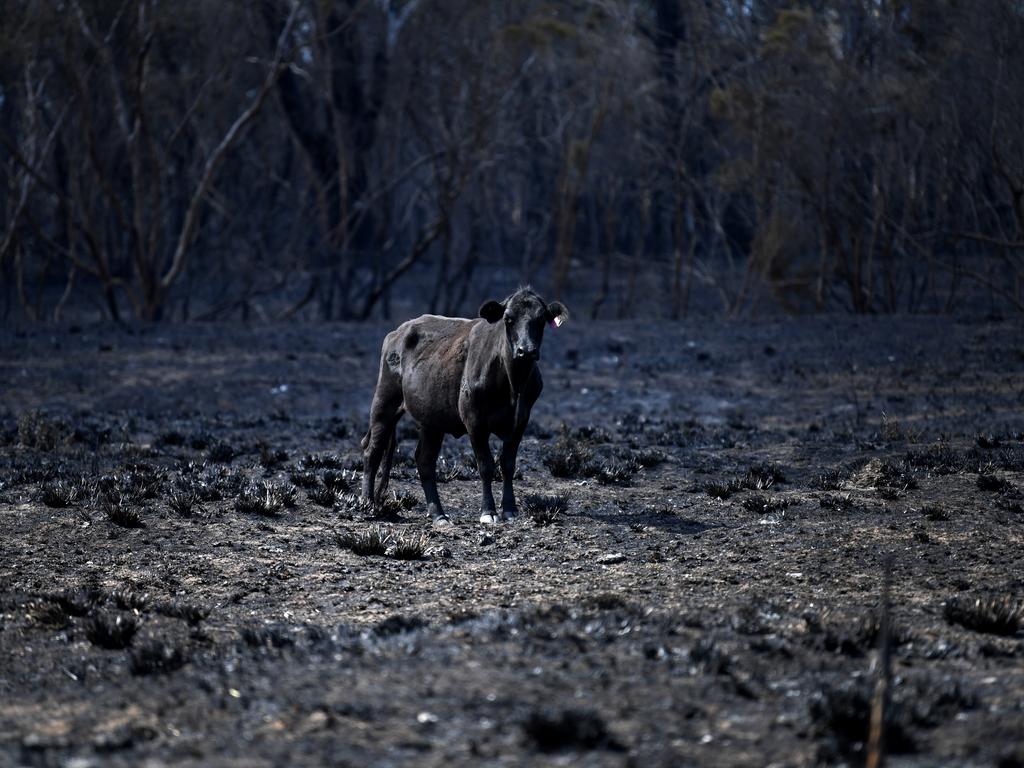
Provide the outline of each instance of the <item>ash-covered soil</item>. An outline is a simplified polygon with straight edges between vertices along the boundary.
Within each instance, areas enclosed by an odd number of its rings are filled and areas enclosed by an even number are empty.
[[[520,520],[484,529],[477,523],[479,492],[466,439],[445,443],[441,492],[456,525],[443,531],[428,526],[412,461],[413,430],[405,423],[388,509],[368,510],[352,496],[384,326],[156,327],[130,333],[107,328],[43,328],[0,337],[0,765],[54,766],[545,765],[793,765],[862,763],[882,622],[882,584],[891,572],[893,685],[887,739],[891,766],[1024,764],[1024,343],[1019,322],[958,323],[940,318],[838,318],[746,325],[573,322],[546,337],[542,364],[546,385],[520,456]]]

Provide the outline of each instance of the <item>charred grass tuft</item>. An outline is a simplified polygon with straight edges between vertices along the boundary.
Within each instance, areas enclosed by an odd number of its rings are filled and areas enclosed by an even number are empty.
[[[1003,478],[988,472],[984,472],[978,475],[976,482],[978,489],[986,492],[1004,494],[1013,493],[1016,489],[1012,483]]]
[[[912,464],[905,459],[887,459],[878,463],[875,481],[876,493],[884,499],[895,500],[903,497],[910,491],[919,488],[919,483]]]
[[[783,513],[791,504],[790,500],[785,498],[773,497],[758,493],[750,496],[743,500],[742,505],[747,511],[756,514],[764,515],[779,514]]]
[[[811,699],[810,714],[813,725],[812,730],[818,735],[827,739],[835,751],[843,755],[862,754],[868,738],[871,713],[871,696],[869,687],[864,684],[850,684],[842,686],[825,686]],[[905,718],[901,712],[890,717],[886,725],[886,744],[889,751],[896,754],[913,753],[916,749],[916,745],[907,729]]]
[[[819,504],[821,508],[837,512],[844,513],[850,512],[854,506],[853,498],[848,493],[836,494],[824,494],[819,499]]]
[[[247,514],[254,514],[267,517],[275,517],[286,508],[294,505],[294,489],[268,481],[263,482],[245,487],[235,501],[235,507],[236,511]]]
[[[212,444],[207,451],[207,458],[211,463],[226,464],[230,464],[237,454],[235,448],[228,442],[221,440]]]
[[[360,530],[348,530],[335,534],[338,544],[360,556],[384,556],[399,560],[419,560],[425,558],[429,544],[429,537],[422,533],[408,531],[398,532],[386,526],[376,524]]]
[[[337,470],[344,469],[346,465],[345,461],[341,457],[334,453],[310,453],[303,457],[300,463],[301,470],[312,470],[333,469]]]
[[[716,499],[725,500],[744,488],[743,484],[739,480],[733,479],[727,480],[714,480],[706,482],[703,486],[703,490],[709,496]]]
[[[837,468],[829,468],[820,472],[815,480],[814,485],[818,490],[827,491],[837,491],[841,489],[846,479],[846,474],[841,470]]]
[[[184,649],[173,643],[157,638],[151,638],[135,645],[130,656],[130,669],[133,675],[142,676],[169,673],[182,667],[187,659]]]
[[[112,650],[119,650],[129,647],[138,629],[138,620],[130,614],[114,614],[99,612],[92,616],[86,625],[85,630],[86,635],[90,642],[99,647]]]
[[[39,498],[42,503],[51,508],[65,508],[73,505],[79,498],[81,494],[81,485],[64,479],[45,482],[41,487],[39,493]]]
[[[319,478],[313,470],[293,470],[290,474],[290,481],[297,487],[308,489],[312,489],[317,488],[320,484]]]
[[[384,553],[388,556],[400,560],[419,560],[425,557],[429,543],[429,537],[423,533],[404,532],[394,536],[390,545]]]
[[[570,749],[581,750],[605,749],[619,751],[623,748],[616,738],[610,733],[604,720],[597,712],[575,709],[546,709],[535,710],[525,720],[521,726],[529,743],[541,752],[553,752]]]
[[[118,526],[126,528],[140,528],[144,525],[141,513],[135,503],[127,497],[116,492],[100,495],[100,504],[108,520]]]
[[[702,489],[711,497],[723,500],[730,498],[734,494],[744,490],[765,491],[780,483],[786,482],[786,477],[781,467],[774,463],[761,463],[750,466],[742,476],[705,482]]]
[[[174,488],[169,494],[167,499],[169,508],[176,513],[182,516],[188,517],[197,512],[202,510],[200,499],[196,489],[194,485],[190,484]]]
[[[384,556],[390,543],[393,533],[382,525],[373,525],[367,528],[359,530],[347,530],[337,535],[337,541],[339,545],[360,556]]]
[[[753,465],[746,472],[741,482],[743,487],[754,490],[766,490],[777,484],[786,483],[786,477],[781,467],[776,463],[765,462]]]
[[[605,447],[598,451],[595,442],[595,434],[582,430],[571,431],[564,428],[558,439],[544,450],[542,462],[556,478],[593,479],[604,485],[629,486],[635,474],[646,466],[653,466],[666,458],[662,452],[653,450],[645,452],[612,451]]]
[[[967,597],[955,597],[947,600],[944,606],[944,614],[947,621],[977,632],[1006,636],[1016,635],[1024,622],[1024,603],[1009,595],[999,596]]]
[[[211,612],[209,607],[193,602],[185,600],[172,600],[155,605],[154,610],[161,615],[182,620],[186,622],[193,627],[197,626],[208,618]]]
[[[71,436],[71,430],[69,426],[64,420],[52,417],[38,410],[24,412],[18,419],[17,432],[19,443],[27,448],[31,448],[44,452],[50,452],[67,443]]]
[[[559,521],[562,515],[567,511],[569,503],[569,494],[529,494],[523,498],[522,505],[526,514],[536,527],[545,527]]]

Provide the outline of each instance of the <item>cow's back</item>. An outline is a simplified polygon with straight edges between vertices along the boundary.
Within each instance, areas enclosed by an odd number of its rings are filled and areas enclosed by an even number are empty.
[[[404,323],[389,336],[386,353],[388,367],[400,376],[406,411],[422,426],[456,435],[464,434],[465,430],[459,417],[458,404],[460,387],[469,351],[469,339],[473,326],[483,321],[430,315],[424,315]]]

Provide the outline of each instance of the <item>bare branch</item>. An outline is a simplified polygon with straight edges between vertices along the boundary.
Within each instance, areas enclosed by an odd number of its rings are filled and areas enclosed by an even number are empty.
[[[162,291],[168,290],[183,270],[186,262],[188,250],[195,232],[199,213],[205,198],[212,185],[217,170],[224,159],[249,124],[258,114],[281,72],[289,37],[300,6],[296,2],[278,39],[274,58],[259,90],[246,110],[238,116],[207,160],[202,176],[191,198],[181,229],[170,265],[159,284]]]

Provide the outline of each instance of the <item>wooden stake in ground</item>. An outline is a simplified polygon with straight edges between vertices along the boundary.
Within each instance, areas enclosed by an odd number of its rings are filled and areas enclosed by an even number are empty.
[[[891,633],[890,592],[892,569],[891,558],[887,558],[884,567],[883,586],[877,664],[877,678],[870,705],[870,723],[865,768],[883,768],[885,760],[885,723],[891,697],[891,650],[890,637]]]

